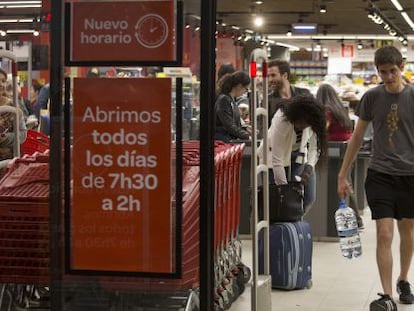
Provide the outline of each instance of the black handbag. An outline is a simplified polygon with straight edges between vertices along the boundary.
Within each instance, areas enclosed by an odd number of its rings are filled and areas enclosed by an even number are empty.
[[[291,181],[287,184],[278,185],[274,184],[269,184],[269,219],[270,223],[279,222],[293,222],[300,221],[304,215],[303,201],[304,193],[303,184],[296,181]],[[258,199],[259,215],[262,219],[263,211],[263,188],[259,187]]]

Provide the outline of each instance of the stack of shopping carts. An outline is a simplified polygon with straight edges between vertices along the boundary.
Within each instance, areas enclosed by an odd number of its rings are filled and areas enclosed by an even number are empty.
[[[1,286],[0,307],[8,306],[15,309],[19,307],[26,308],[37,306],[43,302],[47,303],[49,276],[49,216],[48,205],[49,183],[49,155],[36,153],[33,155],[15,159],[9,163],[7,172],[0,182],[0,280]]]

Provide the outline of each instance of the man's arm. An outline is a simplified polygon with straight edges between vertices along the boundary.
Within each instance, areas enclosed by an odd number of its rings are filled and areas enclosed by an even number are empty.
[[[365,131],[370,121],[359,119],[357,123],[356,127],[348,143],[347,147],[342,164],[341,168],[338,174],[338,185],[337,190],[339,198],[342,199],[349,193],[352,192],[352,185],[348,180],[350,168],[357,154],[360,149],[364,136]]]

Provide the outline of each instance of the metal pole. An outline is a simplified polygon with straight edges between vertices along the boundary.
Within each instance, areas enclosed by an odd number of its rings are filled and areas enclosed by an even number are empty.
[[[51,26],[51,35],[50,40],[51,44],[50,85],[50,105],[51,127],[50,170],[49,168],[50,179],[49,190],[50,194],[49,205],[49,212],[50,218],[49,222],[50,228],[49,238],[50,244],[50,285],[51,297],[50,295],[51,310],[64,310],[63,303],[62,281],[63,265],[62,255],[63,251],[61,239],[63,225],[61,222],[62,198],[62,187],[61,183],[62,177],[62,169],[61,165],[62,155],[62,87],[63,79],[62,52],[62,26],[63,20],[62,7],[63,1],[51,1],[51,11],[52,15]]]
[[[201,78],[200,93],[200,189],[202,189],[200,196],[200,311],[209,311],[213,310],[214,304],[214,216],[214,180],[215,176],[214,171],[214,113],[213,104],[215,96],[215,30],[216,0],[201,0],[201,62],[201,67],[200,74]]]
[[[267,67],[267,57],[264,49],[256,49],[251,52],[250,75],[252,79],[252,118],[251,122],[252,126],[251,177],[252,201],[252,260],[253,264],[252,271],[251,307],[252,311],[270,311],[271,307],[270,286],[271,278],[269,274],[269,217],[268,194],[269,183],[268,180],[268,139],[267,131],[268,119],[267,114],[268,108]],[[263,143],[263,163],[258,165],[257,162],[257,120],[262,115]],[[263,89],[263,102],[260,106],[258,102],[257,79],[257,61],[262,61]],[[259,173],[263,178],[263,193],[263,220],[259,221],[258,214],[258,177]],[[262,230],[264,249],[263,253],[264,269],[263,274],[259,275],[258,237]]]

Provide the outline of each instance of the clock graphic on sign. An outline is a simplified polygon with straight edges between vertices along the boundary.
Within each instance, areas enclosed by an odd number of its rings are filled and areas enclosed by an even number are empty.
[[[150,13],[143,16],[138,20],[135,26],[136,31],[135,36],[138,42],[143,46],[147,48],[156,48],[162,45],[166,40],[168,36],[168,27],[167,23],[164,18],[157,14]]]

